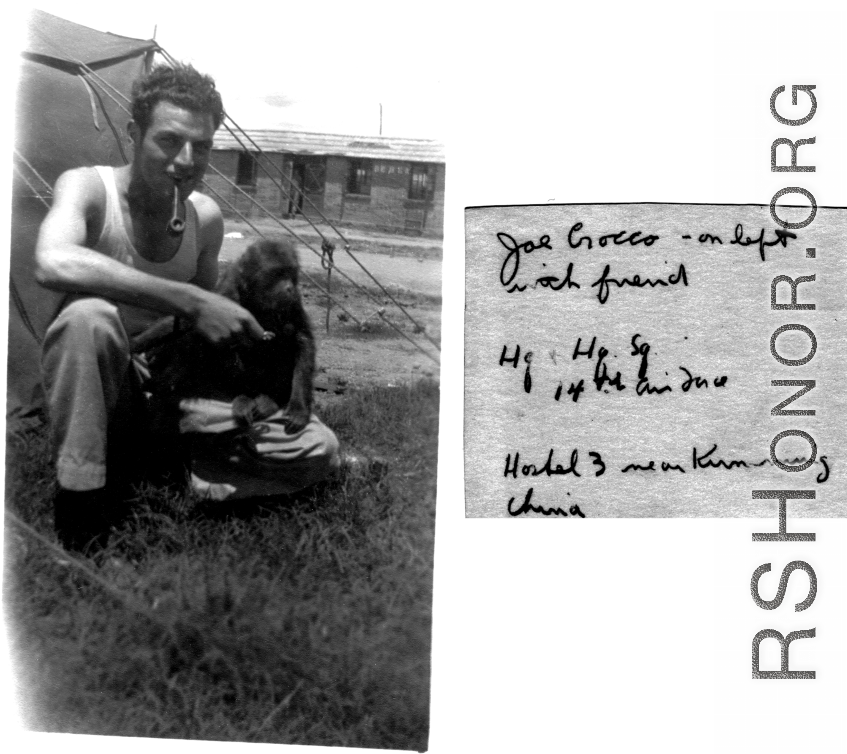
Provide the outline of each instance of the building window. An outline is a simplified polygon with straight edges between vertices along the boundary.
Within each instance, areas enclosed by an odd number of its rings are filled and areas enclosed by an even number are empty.
[[[252,188],[256,186],[258,161],[255,154],[247,152],[239,152],[236,177],[236,184],[241,188],[247,187]]]
[[[358,159],[350,159],[347,181],[347,193],[365,195],[370,195],[371,189],[371,184],[372,166],[370,160]]]
[[[410,177],[408,198],[412,200],[432,200],[434,193],[434,171],[431,165],[412,164],[410,171]]]

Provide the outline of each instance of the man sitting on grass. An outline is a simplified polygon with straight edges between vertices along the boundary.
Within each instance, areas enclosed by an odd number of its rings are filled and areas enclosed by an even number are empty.
[[[40,229],[36,250],[36,279],[45,287],[70,294],[45,335],[42,364],[59,487],[54,506],[56,530],[64,547],[77,550],[106,542],[114,508],[127,491],[120,486],[125,471],[141,462],[127,453],[119,438],[134,434],[144,438],[144,427],[136,427],[142,360],[131,355],[130,339],[164,315],[176,315],[212,343],[262,339],[264,330],[246,309],[212,291],[218,277],[218,258],[223,238],[223,216],[213,200],[196,191],[208,166],[215,132],[223,117],[222,101],[212,79],[189,66],[157,67],[133,86],[129,133],[132,143],[132,162],[122,168],[91,167],[68,170],[56,182],[52,207]],[[314,417],[303,433],[292,438],[299,487],[317,482],[337,465],[338,444],[334,434]],[[168,227],[175,212],[185,228],[180,235]]]

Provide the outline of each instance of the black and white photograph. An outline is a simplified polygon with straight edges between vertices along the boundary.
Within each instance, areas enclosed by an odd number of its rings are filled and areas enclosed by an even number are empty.
[[[834,3],[806,7],[785,0],[571,3],[385,2],[215,5],[46,1],[14,12],[7,46],[10,229],[8,351],[3,596],[8,729],[14,746],[80,752],[297,751],[550,752],[841,752],[847,743],[847,522],[844,429],[847,124],[846,7]],[[194,270],[180,267],[187,248],[196,249]],[[85,337],[110,343],[96,358]]]
[[[265,50],[252,50],[258,39],[221,55],[231,30],[218,22],[215,35],[198,38],[186,11],[100,18],[71,8],[32,11],[24,19],[14,146],[7,417],[5,605],[9,646],[26,729],[55,733],[424,750],[428,742],[433,550],[439,399],[440,319],[445,163],[443,143],[427,135],[437,121],[409,126],[408,104],[376,66],[362,80],[362,100],[349,110],[321,65],[295,85],[295,71],[322,54],[320,43],[278,44],[269,30]]]

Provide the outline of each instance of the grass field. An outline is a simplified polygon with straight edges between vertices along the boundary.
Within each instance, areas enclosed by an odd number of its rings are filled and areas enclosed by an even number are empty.
[[[290,499],[247,505],[229,511],[154,490],[142,491],[131,516],[113,536],[102,560],[83,560],[86,571],[7,518],[5,598],[7,618],[27,726],[36,730],[101,734],[352,746],[425,750],[428,737],[432,567],[439,394],[436,382],[424,380],[408,385],[350,390],[318,411],[348,450],[381,455],[390,462],[386,476],[347,477],[343,482]],[[53,482],[43,430],[9,439],[7,466],[7,508],[53,543],[51,501]]]

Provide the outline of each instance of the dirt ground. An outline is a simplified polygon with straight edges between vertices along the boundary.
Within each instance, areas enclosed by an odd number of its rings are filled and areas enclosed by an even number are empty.
[[[327,276],[320,259],[310,248],[320,250],[320,235],[301,220],[291,224],[302,240],[296,242],[304,277],[301,281],[302,296],[318,342],[318,370],[315,387],[318,406],[334,399],[349,388],[374,385],[395,386],[424,378],[439,379],[441,318],[441,243],[439,239],[425,239],[396,235],[343,231],[353,253],[383,286],[383,290],[344,252],[344,241],[334,237],[336,267],[331,276],[329,310],[326,297]],[[258,234],[245,224],[227,221],[221,258],[224,265],[236,259]],[[278,225],[256,223],[262,234],[288,236]],[[353,280],[344,279],[344,272]]]

